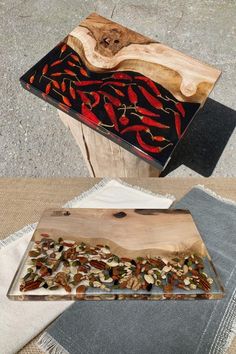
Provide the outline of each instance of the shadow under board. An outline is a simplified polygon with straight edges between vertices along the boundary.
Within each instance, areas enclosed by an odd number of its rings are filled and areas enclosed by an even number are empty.
[[[183,138],[176,148],[169,163],[159,176],[164,177],[181,165],[185,165],[196,172],[205,177],[209,177],[213,172],[236,125],[236,111],[214,100],[209,98],[203,108],[192,122]]]

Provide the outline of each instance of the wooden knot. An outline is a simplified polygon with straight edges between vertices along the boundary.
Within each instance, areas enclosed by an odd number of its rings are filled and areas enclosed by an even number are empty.
[[[126,213],[121,211],[122,212],[118,212],[112,215],[115,217],[118,218],[123,218],[128,215]]]
[[[106,36],[106,37],[103,38],[102,43],[105,47],[108,47],[109,46],[111,42],[111,38]]]
[[[108,52],[114,55],[116,53],[122,48],[122,43],[121,34],[119,30],[115,28],[108,30],[104,30],[102,31],[102,35],[99,42],[100,47],[104,50],[107,55]]]
[[[65,211],[64,214],[64,216],[69,216],[71,213],[69,211]]]

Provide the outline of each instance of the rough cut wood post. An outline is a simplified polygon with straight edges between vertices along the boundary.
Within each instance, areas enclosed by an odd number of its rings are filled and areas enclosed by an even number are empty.
[[[118,145],[114,143],[68,115],[59,110],[58,113],[65,126],[69,128],[80,149],[91,176],[94,177],[102,177],[106,176],[111,177],[159,177],[160,171],[134,155],[130,153]]]

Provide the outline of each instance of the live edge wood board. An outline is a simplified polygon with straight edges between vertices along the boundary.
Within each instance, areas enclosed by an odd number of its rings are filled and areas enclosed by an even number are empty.
[[[7,294],[10,299],[17,300],[69,300],[84,299],[93,300],[138,299],[205,299],[222,298],[224,290],[216,273],[208,252],[189,211],[185,210],[141,209],[85,209],[81,208],[63,209],[48,209],[43,213]],[[162,280],[158,280],[154,287],[149,283],[154,284],[154,271],[157,271]],[[123,288],[121,273],[125,276],[131,279]],[[189,275],[196,286],[192,288],[185,288],[190,282]],[[112,287],[107,288],[102,282],[106,282],[106,278]],[[203,280],[202,270],[205,274]]]
[[[176,146],[182,137],[197,111],[202,107],[219,76],[220,71],[165,45],[155,41],[93,13],[84,20],[61,42],[25,74],[21,78],[22,86],[76,119],[85,124],[144,160],[160,170],[164,168]]]
[[[93,246],[100,244],[106,244],[112,249],[114,253],[121,257],[135,257],[147,255],[154,256],[171,257],[185,254],[195,253],[204,258],[207,254],[205,246],[189,211],[181,210],[135,209],[80,209],[72,208],[74,209],[50,209],[45,211],[40,220],[34,235],[34,241],[41,240],[41,234],[47,233],[54,239],[61,237],[79,242],[86,242]]]

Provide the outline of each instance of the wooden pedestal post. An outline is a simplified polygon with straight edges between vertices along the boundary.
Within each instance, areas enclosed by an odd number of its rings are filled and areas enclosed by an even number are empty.
[[[109,140],[78,121],[77,121],[62,111],[58,110],[59,115],[65,126],[69,128],[77,143],[80,148],[82,154],[88,168],[89,172],[92,177],[117,177],[157,177],[160,175],[160,171],[134,155],[130,153],[118,145]]]

